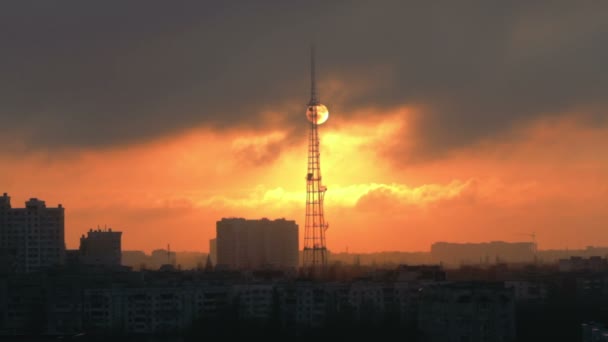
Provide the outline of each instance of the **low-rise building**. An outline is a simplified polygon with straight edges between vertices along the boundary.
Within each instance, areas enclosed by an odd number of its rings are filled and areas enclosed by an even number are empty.
[[[236,284],[232,289],[235,303],[240,317],[247,320],[256,320],[261,321],[268,320],[274,315],[278,315],[278,294],[275,290],[275,285],[272,283],[253,283],[251,284]]]
[[[516,280],[512,280],[510,281],[505,281],[505,288],[513,289],[514,295],[515,300],[519,302],[539,302],[545,300],[547,297],[548,292],[547,287],[545,283],[536,281]]]
[[[581,324],[582,330],[582,342],[608,342],[608,329],[602,324],[597,323],[593,322],[585,323]]]
[[[418,310],[418,327],[427,341],[458,342],[465,341],[474,342],[489,341],[498,342],[515,340],[515,309],[513,291],[509,289],[505,289],[503,283],[454,283],[427,287],[423,289]]]
[[[608,270],[608,259],[597,256],[592,256],[588,258],[585,258],[577,256],[573,256],[568,259],[560,259],[558,263],[560,272],[582,272],[586,271],[595,272],[600,272]]]

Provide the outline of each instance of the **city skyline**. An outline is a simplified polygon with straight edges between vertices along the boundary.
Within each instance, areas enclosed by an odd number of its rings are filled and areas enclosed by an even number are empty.
[[[2,5],[0,21],[7,23],[5,53],[0,58],[0,145],[0,193],[7,191],[16,207],[33,197],[65,207],[65,239],[68,249],[77,248],[80,235],[91,227],[108,225],[124,233],[123,250],[151,250],[171,244],[173,250],[208,250],[207,242],[215,234],[215,222],[223,217],[288,218],[303,227],[305,189],[302,176],[307,150],[306,122],[301,114],[308,95],[308,42],[315,41],[321,60],[318,81],[325,104],[332,109],[331,125],[325,125],[321,137],[324,184],[330,188],[325,201],[331,232],[327,237],[327,249],[339,251],[427,250],[433,242],[528,241],[534,233],[540,248],[580,248],[590,245],[608,245],[608,167],[607,72],[603,64],[606,49],[597,40],[608,36],[604,4],[588,7],[565,3],[546,12],[542,5],[447,4],[440,8],[428,5],[350,3],[299,7],[249,4],[249,11],[201,4],[167,7],[151,1],[142,17],[138,6],[107,4],[36,7],[25,4]],[[307,21],[313,13],[319,24],[311,28]]]

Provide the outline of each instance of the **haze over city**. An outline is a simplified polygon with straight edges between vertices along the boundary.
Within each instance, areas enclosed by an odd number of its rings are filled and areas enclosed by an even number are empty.
[[[608,144],[606,43],[606,2],[587,6],[572,2],[558,2],[546,9],[542,4],[482,3],[467,5],[456,3],[410,5],[397,2],[380,5],[370,2],[244,3],[237,7],[226,4],[193,3],[170,6],[160,1],[135,2],[66,2],[42,5],[24,1],[0,5],[0,75],[0,192],[8,192],[17,206],[33,196],[66,208],[65,239],[68,248],[77,248],[80,235],[90,227],[107,225],[123,232],[123,249],[153,250],[170,244],[173,250],[208,251],[208,240],[215,236],[215,222],[223,217],[286,218],[297,221],[303,235],[308,121],[304,117],[309,93],[309,45],[313,41],[317,49],[317,83],[321,101],[330,108],[330,120],[320,128],[323,180],[326,186],[325,217],[330,224],[326,244],[331,251],[369,252],[391,250],[427,250],[433,242],[529,241],[534,233],[540,249],[607,246],[608,209]]]

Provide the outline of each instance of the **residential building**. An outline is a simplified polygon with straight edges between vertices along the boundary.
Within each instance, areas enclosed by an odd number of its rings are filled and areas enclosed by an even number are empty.
[[[81,263],[88,265],[119,266],[121,265],[121,238],[122,232],[113,231],[110,227],[109,229],[99,229],[95,230],[91,229],[88,231],[87,236],[83,235],[80,240],[80,253],[79,257]]]
[[[608,342],[608,329],[602,324],[597,323],[593,322],[587,323],[582,323],[582,342]]]
[[[464,341],[475,342],[490,341],[494,342],[515,341],[515,303],[512,289],[505,289],[503,283],[451,283],[442,285],[430,286],[423,289],[418,308],[418,327],[422,334],[425,341],[457,342]]]
[[[217,267],[241,270],[265,268],[296,268],[298,264],[298,225],[293,221],[283,219],[271,220],[266,219],[256,220],[248,220],[240,218],[223,219],[217,222]]]
[[[0,258],[9,265],[9,270],[15,272],[26,273],[39,271],[51,267],[64,264],[65,260],[64,225],[64,209],[61,204],[54,208],[46,206],[44,201],[32,198],[25,203],[25,208],[12,208],[9,196],[5,192],[0,198],[0,254]]]

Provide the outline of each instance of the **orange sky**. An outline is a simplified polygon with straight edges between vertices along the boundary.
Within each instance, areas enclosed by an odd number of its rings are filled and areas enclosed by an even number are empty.
[[[330,228],[327,233],[328,247],[335,251],[368,252],[386,250],[428,250],[432,242],[439,241],[529,240],[528,233],[535,232],[541,249],[608,245],[608,209],[608,129],[588,126],[577,113],[567,113],[552,119],[543,119],[511,129],[503,136],[454,151],[440,158],[407,164],[402,154],[416,146],[415,134],[409,124],[418,114],[415,108],[401,107],[383,115],[373,115],[380,109],[366,108],[350,115],[362,120],[346,122],[330,112],[330,120],[321,127],[321,167],[326,187],[326,213]],[[44,152],[0,155],[0,190],[9,193],[14,207],[21,207],[28,197],[39,197],[52,206],[62,203],[66,208],[66,242],[68,248],[77,248],[79,236],[90,228],[105,225],[123,232],[123,249],[153,250],[171,244],[172,249],[208,251],[208,240],[215,235],[215,222],[223,217],[272,218],[284,217],[296,220],[303,231],[306,154],[306,131],[301,131],[303,139],[294,139],[279,128],[263,132],[242,130],[212,131],[206,128],[193,128],[187,132],[144,143],[100,150],[71,150],[52,155]]]

